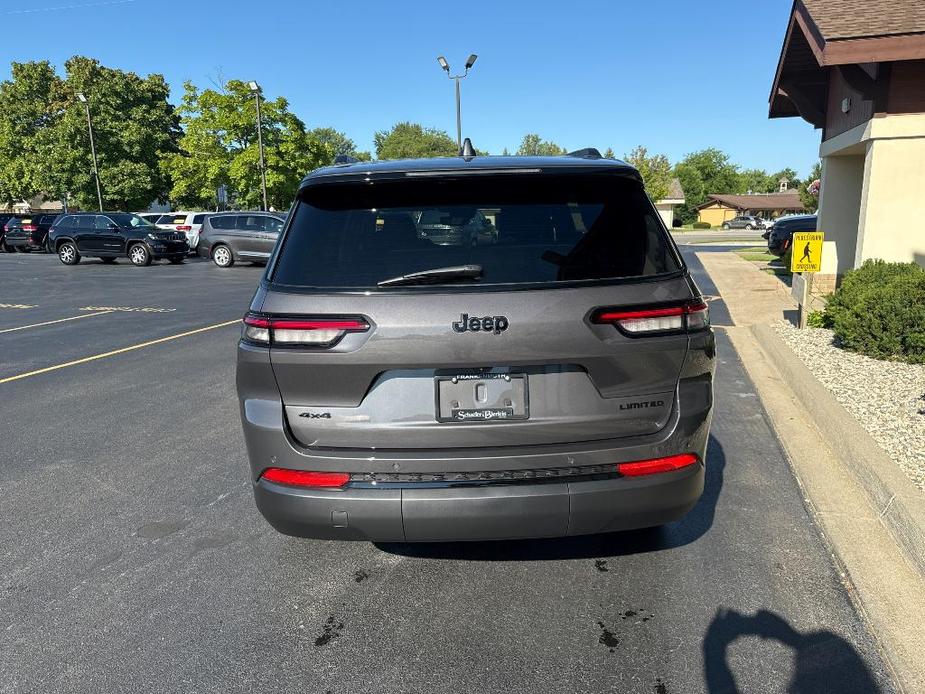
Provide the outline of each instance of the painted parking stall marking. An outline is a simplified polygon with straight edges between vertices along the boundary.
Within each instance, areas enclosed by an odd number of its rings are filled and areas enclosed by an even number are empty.
[[[12,332],[66,322],[81,319],[102,315],[110,314],[112,311],[105,310],[91,313],[86,313],[74,316],[53,320],[5,329],[0,330],[0,334]]]
[[[176,308],[141,307],[131,307],[123,306],[119,307],[107,306],[86,306],[79,309],[81,311],[123,312],[158,313],[167,313],[176,311]]]
[[[240,325],[241,319],[232,320],[210,325],[118,349],[63,363],[0,379],[0,384],[11,382],[99,360],[190,336],[233,325]]]
[[[36,305],[20,304],[4,303],[0,303],[0,309],[27,309],[36,308]]]

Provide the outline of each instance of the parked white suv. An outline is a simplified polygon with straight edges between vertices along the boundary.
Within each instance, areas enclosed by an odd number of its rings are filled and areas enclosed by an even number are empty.
[[[195,250],[198,245],[201,228],[207,213],[202,212],[178,211],[176,212],[162,214],[155,223],[158,228],[182,232],[186,234],[188,244],[191,249]]]

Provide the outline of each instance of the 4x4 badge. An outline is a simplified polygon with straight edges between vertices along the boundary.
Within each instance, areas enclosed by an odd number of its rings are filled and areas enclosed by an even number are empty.
[[[466,313],[462,314],[459,321],[452,323],[453,330],[458,333],[463,333],[467,331],[476,332],[492,332],[497,335],[507,330],[509,323],[507,316],[497,316],[471,317]]]

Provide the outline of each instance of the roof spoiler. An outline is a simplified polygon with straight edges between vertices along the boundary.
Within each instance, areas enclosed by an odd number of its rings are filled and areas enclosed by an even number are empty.
[[[598,149],[589,147],[570,152],[565,156],[586,159],[604,159]]]

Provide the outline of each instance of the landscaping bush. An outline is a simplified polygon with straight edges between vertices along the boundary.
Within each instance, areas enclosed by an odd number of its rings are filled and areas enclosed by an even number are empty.
[[[701,222],[697,221],[699,222],[695,222],[691,225],[693,229],[712,229],[711,224],[705,222]]]
[[[896,359],[916,363],[925,363],[925,270],[914,263],[893,263],[878,260],[865,262],[863,266],[846,274],[840,286],[827,304],[825,320],[831,325],[841,345],[847,349],[876,358]]]

